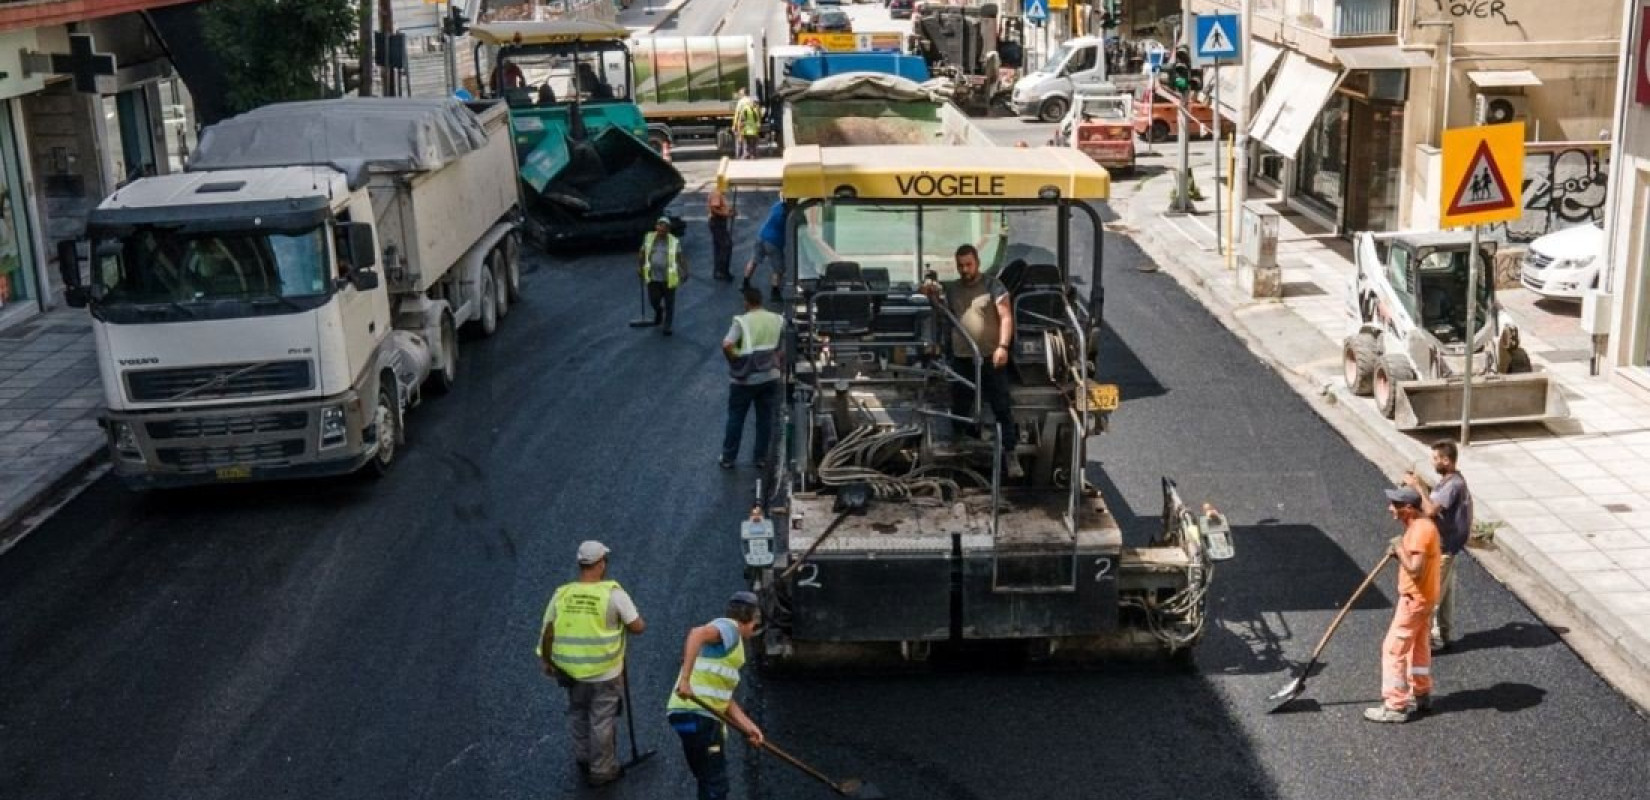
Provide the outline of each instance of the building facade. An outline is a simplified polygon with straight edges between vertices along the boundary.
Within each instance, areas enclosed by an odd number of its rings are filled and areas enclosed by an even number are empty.
[[[1645,74],[1650,37],[1646,0],[1630,0],[1622,30],[1622,46],[1619,58],[1619,111],[1617,120],[1616,151],[1610,170],[1611,200],[1606,224],[1607,246],[1600,286],[1607,313],[1598,313],[1603,325],[1605,363],[1613,380],[1650,398],[1650,75]],[[1583,314],[1596,313],[1597,299],[1585,307]]]
[[[1509,246],[1503,267],[1516,260],[1517,246],[1556,229],[1603,218],[1623,3],[1619,0],[1577,0],[1559,5],[1538,0],[1253,0],[1249,37],[1250,83],[1245,93],[1234,68],[1219,69],[1223,115],[1232,118],[1246,95],[1250,104],[1253,179],[1285,198],[1290,206],[1338,232],[1438,227],[1441,187],[1439,142],[1442,129],[1472,125],[1481,113],[1487,121],[1522,121],[1526,127],[1527,152],[1522,219],[1486,229],[1486,234]],[[1191,0],[1194,11],[1238,13],[1238,0]]]
[[[179,0],[111,0],[104,2],[0,1],[0,330],[56,305],[60,293],[55,254],[56,241],[80,236],[89,210],[105,195],[136,177],[180,170],[195,139],[193,107],[187,90],[174,73],[168,52],[146,11],[185,4]]]

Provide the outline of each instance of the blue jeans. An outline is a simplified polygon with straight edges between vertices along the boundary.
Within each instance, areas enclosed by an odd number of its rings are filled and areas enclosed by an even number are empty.
[[[723,460],[732,461],[737,459],[747,414],[754,403],[756,409],[754,461],[764,461],[768,458],[781,380],[775,380],[762,383],[745,385],[731,383],[728,404],[728,414],[722,452]]]
[[[681,740],[685,757],[698,785],[697,800],[723,800],[728,797],[729,789],[727,775],[723,726],[720,722],[696,713],[677,712],[669,715],[668,719]]]

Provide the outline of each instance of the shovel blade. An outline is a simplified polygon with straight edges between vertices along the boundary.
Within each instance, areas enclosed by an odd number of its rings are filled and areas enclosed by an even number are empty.
[[[1275,704],[1270,713],[1274,713],[1298,697],[1303,691],[1305,687],[1304,677],[1297,677],[1276,692],[1268,696],[1267,700]]]
[[[854,778],[848,778],[837,784],[835,788],[841,796],[856,798],[863,800],[885,800],[886,796],[873,784]]]

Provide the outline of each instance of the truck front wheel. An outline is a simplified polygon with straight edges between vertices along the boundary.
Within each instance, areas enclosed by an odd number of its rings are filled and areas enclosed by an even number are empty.
[[[374,415],[374,423],[377,440],[377,449],[367,466],[369,475],[374,478],[382,477],[388,473],[397,455],[402,439],[401,422],[398,404],[395,399],[396,391],[391,378],[381,379]]]
[[[441,367],[431,375],[435,389],[442,394],[450,392],[456,384],[458,373],[458,338],[452,314],[443,312],[440,325],[439,338]]]
[[[1151,123],[1148,135],[1148,141],[1155,143],[1165,142],[1170,138],[1171,132],[1169,124],[1162,120],[1154,120]]]
[[[1069,106],[1068,102],[1063,97],[1050,97],[1041,104],[1038,111],[1038,117],[1042,122],[1053,123],[1058,122],[1064,118]]]

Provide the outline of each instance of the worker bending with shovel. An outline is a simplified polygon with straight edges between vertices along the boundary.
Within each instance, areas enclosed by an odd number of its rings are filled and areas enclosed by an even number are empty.
[[[608,548],[598,541],[584,541],[577,550],[579,577],[557,588],[545,610],[538,653],[546,673],[567,690],[570,728],[577,767],[589,786],[601,786],[617,780],[623,775],[617,756],[617,720],[624,691],[626,634],[641,634],[646,626],[629,595],[617,582],[607,577]]]
[[[1405,527],[1404,533],[1391,541],[1390,548],[1399,566],[1397,583],[1398,595],[1393,619],[1382,645],[1381,660],[1383,705],[1365,710],[1365,720],[1381,723],[1403,723],[1431,710],[1432,689],[1430,640],[1431,617],[1439,595],[1441,547],[1438,527],[1423,511],[1421,496],[1412,488],[1385,489],[1391,515]]]
[[[729,792],[726,764],[724,719],[740,728],[754,746],[761,747],[765,741],[762,731],[746,714],[734,698],[746,656],[743,640],[753,635],[759,620],[758,598],[750,591],[738,591],[728,601],[725,616],[690,630],[684,643],[682,663],[675,689],[667,704],[668,720],[681,739],[686,760],[697,781],[699,800],[724,800]]]

